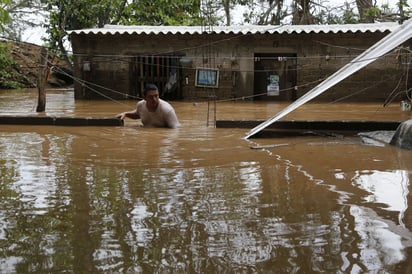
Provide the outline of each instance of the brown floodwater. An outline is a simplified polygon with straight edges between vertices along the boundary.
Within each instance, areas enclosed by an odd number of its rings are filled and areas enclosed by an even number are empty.
[[[92,127],[0,125],[0,273],[328,273],[407,273],[412,271],[412,219],[410,185],[412,175],[412,151],[402,150],[371,138],[362,138],[357,135],[298,136],[244,139],[247,129],[213,128],[214,105],[201,100],[197,102],[172,102],[182,125],[179,129],[141,128],[138,121],[126,120],[124,127]],[[37,95],[35,90],[14,91],[0,91],[0,115],[28,115],[112,117],[119,112],[134,108],[136,101],[74,101],[73,92],[60,90],[48,91],[45,114],[36,114]],[[322,119],[403,121],[411,118],[411,111],[402,111],[396,102],[384,108],[381,104],[322,104],[308,103],[284,119]],[[243,101],[216,102],[216,119],[266,119],[276,114],[286,104]],[[379,132],[384,136],[391,136],[392,132]]]

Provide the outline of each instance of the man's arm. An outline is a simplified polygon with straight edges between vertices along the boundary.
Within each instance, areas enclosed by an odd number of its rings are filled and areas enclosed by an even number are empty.
[[[137,111],[137,107],[136,109],[118,114],[116,117],[122,120],[127,117],[133,119],[139,119],[140,117]]]
[[[176,128],[180,127],[180,124],[174,110],[172,108],[167,114],[166,118],[167,126],[170,128]]]

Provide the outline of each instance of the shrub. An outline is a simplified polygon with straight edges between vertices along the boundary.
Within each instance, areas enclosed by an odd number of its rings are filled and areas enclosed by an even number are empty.
[[[10,48],[8,44],[3,42],[0,42],[0,88],[7,89],[21,88],[22,86],[19,82],[12,80],[14,79],[13,70],[13,66],[17,64],[11,59],[8,53],[9,53]]]

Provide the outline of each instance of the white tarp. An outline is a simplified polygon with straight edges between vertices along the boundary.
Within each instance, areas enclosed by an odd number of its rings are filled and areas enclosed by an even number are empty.
[[[321,83],[278,113],[274,116],[252,129],[246,134],[245,139],[249,138],[285,116],[302,105],[321,94],[330,88],[375,60],[392,50],[406,41],[412,36],[412,19],[409,19],[381,40],[368,49],[339,70],[330,76]]]

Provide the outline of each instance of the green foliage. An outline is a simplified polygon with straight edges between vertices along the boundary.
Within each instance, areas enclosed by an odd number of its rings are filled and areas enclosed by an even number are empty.
[[[294,6],[293,2],[289,7],[284,0],[276,0],[278,1],[270,0],[264,0],[255,1],[251,0],[249,1],[243,1],[244,5],[246,5],[247,9],[243,15],[245,22],[255,24],[262,25],[266,25],[270,24],[275,25],[282,24],[284,19],[290,15],[293,15],[294,11],[288,9]]]
[[[406,8],[409,8],[408,1],[406,0],[399,0],[398,4],[399,14],[399,22],[403,22],[405,19],[410,18],[411,10]]]
[[[0,88],[6,88],[4,89],[13,88],[20,88],[23,86],[17,82],[13,80],[13,65],[15,65],[15,62],[10,58],[8,54],[9,50],[9,47],[7,43],[1,43],[0,41]]]
[[[125,7],[120,23],[128,25],[198,25],[201,23],[199,14],[200,12],[200,0],[159,0],[155,1],[151,0],[134,0]]]
[[[342,20],[341,24],[354,24],[359,23],[360,18],[359,17],[354,11],[354,8],[349,5],[349,3],[345,2],[343,12],[341,19]]]
[[[409,7],[408,1],[406,0],[399,0],[399,2],[397,4],[398,7],[401,8],[399,7],[405,8]]]
[[[9,48],[7,43],[0,42],[0,88],[21,88],[22,86],[21,84],[13,80],[13,66],[15,63],[11,58],[8,53],[9,53]],[[11,22],[11,18],[9,13],[9,9],[12,3],[12,0],[0,0],[0,30],[2,33],[6,30],[5,26]]]
[[[7,7],[11,4],[11,0],[0,0],[0,30],[3,31],[4,31],[4,25],[8,23],[10,20],[9,12]]]
[[[50,11],[49,19],[49,23],[45,26],[48,34],[48,46],[56,53],[66,57],[66,61],[70,62],[65,45],[69,40],[68,31],[77,29],[101,27],[107,24],[138,25],[194,25],[200,23],[199,11],[200,9],[200,0],[132,0],[134,1],[123,0],[43,0]]]
[[[325,3],[332,2],[328,0],[323,1],[321,6],[314,3],[317,1],[303,0],[293,0],[292,2],[283,0],[211,0],[207,1],[201,0],[12,0],[0,0],[0,22],[4,27],[4,21],[8,18],[5,6],[11,4],[18,5],[21,10],[25,7],[32,9],[36,7],[36,13],[40,10],[47,11],[48,17],[48,23],[44,26],[48,34],[46,46],[50,48],[53,53],[65,58],[70,64],[70,56],[67,50],[70,43],[68,33],[71,30],[87,28],[100,28],[107,24],[136,25],[218,25],[224,23],[229,26],[231,22],[231,11],[235,5],[242,6],[245,10],[242,21],[246,23],[259,24],[288,24],[291,17],[299,19],[296,23],[338,24],[359,23],[361,15],[357,14],[355,1],[347,1],[337,8],[327,9]],[[397,21],[399,17],[404,18],[409,16],[410,10],[406,0],[399,0],[398,5],[400,16],[395,15],[384,6],[380,7],[374,6],[366,11],[367,17],[379,21]]]
[[[381,12],[380,8],[375,6],[376,7],[372,7],[366,10],[365,15],[367,17],[373,18],[377,18]]]

